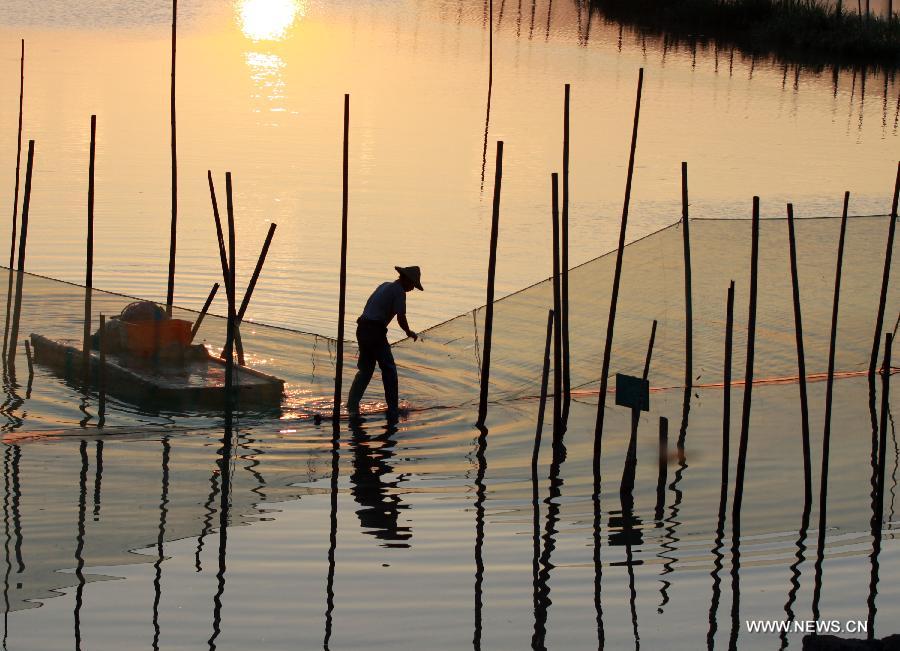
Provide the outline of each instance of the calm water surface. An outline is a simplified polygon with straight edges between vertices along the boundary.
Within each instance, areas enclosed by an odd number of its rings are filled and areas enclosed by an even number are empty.
[[[749,235],[747,222],[694,222],[695,389],[683,392],[681,229],[671,228],[628,248],[612,370],[640,373],[652,319],[660,320],[651,374],[653,409],[639,420],[634,494],[619,491],[632,423],[628,410],[608,404],[598,500],[593,499],[592,455],[601,329],[610,290],[611,258],[600,259],[571,273],[573,377],[580,389],[571,408],[565,461],[551,456],[548,425],[536,474],[530,468],[549,284],[543,283],[497,305],[489,430],[472,428],[484,311],[471,312],[398,347],[403,394],[414,411],[394,429],[376,418],[337,437],[308,413],[327,406],[333,378],[339,212],[342,95],[351,96],[350,317],[393,264],[421,264],[427,291],[413,297],[414,328],[445,320],[482,303],[495,139],[506,143],[498,285],[503,294],[548,276],[549,173],[560,168],[563,83],[573,83],[572,261],[583,262],[611,248],[616,240],[637,69],[646,75],[630,240],[672,223],[680,213],[679,161],[690,161],[692,215],[744,218],[753,194],[761,194],[765,216],[779,216],[788,199],[802,216],[838,213],[843,189],[852,189],[854,213],[886,213],[896,168],[899,90],[890,73],[800,70],[713,48],[691,48],[638,37],[564,2],[495,2],[494,81],[486,142],[487,36],[484,4],[475,2],[316,3],[246,0],[183,6],[179,32],[179,248],[176,302],[197,308],[219,273],[204,173],[234,172],[240,248],[238,272],[245,280],[270,220],[280,227],[250,312],[254,319],[327,335],[314,337],[263,326],[241,328],[251,364],[288,380],[280,412],[239,414],[233,457],[221,458],[222,415],[149,409],[110,398],[101,431],[96,392],[28,357],[22,344],[2,375],[3,552],[4,649],[562,648],[802,648],[801,635],[749,634],[744,619],[811,619],[817,593],[822,620],[871,621],[878,637],[894,633],[900,612],[895,391],[887,402],[884,519],[872,526],[873,449],[882,389],[855,375],[867,363],[887,219],[855,219],[849,224],[837,370],[850,373],[835,384],[826,545],[817,565],[818,508],[804,528],[797,384],[775,381],[796,374],[784,222],[763,226],[758,356],[752,415],[741,536],[731,539],[740,389],[732,391],[730,482],[723,528],[718,525],[722,438],[722,335],[726,281],[737,280],[735,377],[743,376]],[[29,3],[13,0],[0,6],[0,83],[16,89],[19,37],[27,39],[26,136],[38,141],[28,256],[28,269],[77,282],[82,277],[89,115],[99,115],[96,286],[156,298],[164,296],[169,212],[168,7],[154,2]],[[810,373],[825,369],[837,221],[811,219],[797,226]],[[25,282],[21,335],[79,336],[83,289],[31,276]],[[1,205],[12,206],[16,105],[13,89],[0,104]],[[809,385],[814,486],[817,494],[826,385]],[[661,415],[669,419],[669,450],[684,429],[685,455],[667,454],[662,481],[657,443]],[[115,314],[129,298],[96,292],[92,311]],[[208,318],[198,337],[215,350],[223,340],[222,320]],[[888,326],[900,308],[896,282],[888,293]]]
[[[421,264],[427,293],[415,296],[412,323],[420,329],[483,303],[494,145],[501,138],[506,145],[497,289],[503,294],[545,277],[549,264],[549,173],[560,170],[563,84],[572,83],[572,262],[584,261],[612,249],[617,236],[638,67],[647,69],[629,239],[668,225],[680,216],[680,161],[689,161],[693,216],[748,216],[751,195],[762,195],[764,214],[781,216],[788,199],[805,215],[838,214],[843,189],[853,191],[852,213],[886,213],[896,168],[899,94],[893,75],[870,71],[800,70],[722,50],[673,46],[625,32],[569,2],[495,2],[494,82],[485,152],[488,38],[484,3],[420,1],[325,3],[314,0],[207,0],[182,7],[178,60],[179,237],[176,302],[199,307],[219,273],[205,171],[212,168],[221,187],[225,169],[235,174],[240,278],[247,279],[270,220],[280,227],[248,316],[256,320],[332,335],[336,332],[342,96],[351,92],[349,314],[354,319],[373,284],[391,275],[393,264]],[[170,210],[168,5],[148,0],[124,4],[95,0],[81,3],[7,1],[0,8],[0,85],[8,91],[0,105],[0,148],[6,180],[0,183],[0,206],[13,207],[19,38],[26,38],[25,137],[38,141],[28,265],[34,272],[83,281],[89,115],[98,114],[96,286],[151,298],[164,298]]]

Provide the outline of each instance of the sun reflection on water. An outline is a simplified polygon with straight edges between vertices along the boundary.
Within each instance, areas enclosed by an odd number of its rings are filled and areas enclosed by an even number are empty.
[[[278,41],[284,39],[298,18],[302,18],[306,12],[306,2],[302,0],[237,0],[236,7],[241,30],[246,37],[254,41]]]

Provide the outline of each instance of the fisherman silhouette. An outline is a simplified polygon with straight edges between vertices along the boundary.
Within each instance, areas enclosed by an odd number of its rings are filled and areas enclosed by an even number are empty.
[[[419,336],[409,328],[406,316],[406,294],[414,289],[424,290],[421,284],[421,272],[418,266],[404,267],[394,266],[399,275],[395,281],[380,284],[368,299],[362,314],[357,320],[356,334],[359,347],[358,370],[351,386],[347,402],[348,413],[351,419],[358,420],[360,416],[359,409],[360,402],[372,377],[376,363],[380,366],[388,410],[387,417],[389,422],[396,422],[399,417],[398,376],[390,345],[387,340],[387,327],[396,315],[398,323],[405,333],[415,341]]]

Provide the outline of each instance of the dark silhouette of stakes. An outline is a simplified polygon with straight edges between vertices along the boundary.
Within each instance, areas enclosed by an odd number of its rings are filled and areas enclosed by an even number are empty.
[[[543,360],[540,395],[537,420],[535,437],[532,458],[532,474],[536,477],[538,463],[541,444],[549,377],[550,355],[551,340],[554,326],[554,310],[549,310],[547,320],[546,337]]]
[[[732,371],[733,323],[734,301],[734,280],[729,285],[727,297],[723,383],[723,428],[720,497],[715,542],[712,552],[715,558],[714,562],[711,604],[709,614],[709,627],[707,635],[707,648],[711,651],[715,648],[715,636],[718,629],[717,613],[721,597],[721,584],[720,573],[723,567],[724,556],[721,551],[724,543],[727,502],[730,444],[730,398]]]
[[[106,369],[107,339],[105,333],[105,315],[101,313],[99,317],[100,321],[99,330],[99,359],[98,386],[98,427],[102,428],[105,422],[106,400]]]
[[[172,7],[171,54],[170,120],[171,134],[171,207],[170,240],[169,262],[167,290],[167,314],[171,316],[174,298],[174,283],[177,239],[177,157],[176,134],[176,46],[177,24],[177,0],[173,0]]]
[[[493,325],[493,309],[495,285],[496,256],[499,226],[499,218],[502,175],[503,141],[497,142],[491,228],[485,313],[479,405],[477,424],[481,428],[486,420],[489,388],[492,331]]]
[[[34,140],[29,140],[26,167],[26,177],[21,223],[17,268],[16,291],[10,338],[7,350],[7,366],[13,370],[14,365],[20,322],[26,252],[31,191],[34,153]]]
[[[212,302],[216,295],[220,286],[219,283],[214,283],[202,308],[192,327],[191,334],[191,343],[195,339],[196,335],[199,330]]]
[[[91,328],[92,322],[91,311],[92,299],[94,243],[94,191],[95,151],[96,115],[91,115],[90,127],[89,173],[88,188],[86,262],[83,342],[83,358],[82,363],[84,371],[84,379],[85,387],[90,383]]]
[[[660,521],[664,518],[665,496],[665,486],[667,479],[668,455],[668,419],[660,416],[659,421],[658,471],[658,476],[656,496],[655,517],[656,521]]]
[[[551,191],[552,243],[553,248],[552,259],[552,266],[553,276],[552,281],[554,313],[553,354],[553,394],[554,398],[553,417],[553,437],[554,451],[560,445],[563,433],[562,418],[563,409],[562,404],[562,383],[563,379],[562,344],[562,322],[559,243],[560,225],[558,186],[558,175],[554,172],[551,176]]]
[[[643,77],[643,68],[640,68],[638,78],[635,108],[624,201],[614,275],[610,306],[600,379],[600,390],[595,430],[593,464],[595,471],[595,484],[594,491],[598,492],[599,474],[599,465],[601,455],[606,393],[608,388],[608,379],[618,297],[621,275],[633,175],[640,112]]]
[[[564,92],[563,156],[562,175],[561,247],[561,265],[562,269],[561,286],[561,305],[562,311],[561,318],[563,389],[564,393],[562,415],[562,427],[566,428],[571,400],[570,346],[569,335],[569,281],[568,277],[569,265],[569,169],[570,147],[570,85],[565,83]]]
[[[887,240],[881,288],[872,349],[869,367],[869,375],[875,374],[882,330],[890,276],[893,246],[898,215],[898,198],[900,198],[900,163],[898,163],[897,173],[891,211]]]
[[[736,549],[739,544],[740,532],[740,521],[749,437],[750,414],[751,410],[754,365],[758,276],[759,242],[759,197],[753,197],[750,283],[750,287],[747,338],[747,354],[745,372],[740,436],[736,472],[736,479],[732,512],[732,520],[733,542]]]
[[[842,266],[849,200],[850,193],[845,191],[840,231],[836,265],[832,312],[825,404],[825,412],[823,432],[822,457],[819,502],[819,523],[815,569],[814,592],[811,605],[813,620],[818,621],[820,617],[819,606],[821,591],[824,556],[825,537],[827,526],[827,492],[828,482],[834,374]]]
[[[337,347],[335,369],[335,388],[333,406],[333,426],[337,431],[339,424],[342,388],[344,329],[346,292],[346,266],[348,231],[348,170],[349,118],[349,94],[344,94],[343,132],[342,199],[342,208],[339,291]]]
[[[812,485],[810,447],[810,439],[808,401],[806,381],[806,371],[799,284],[793,208],[792,204],[787,203],[787,214],[789,241],[789,249],[792,285],[793,306],[797,349],[800,399],[802,446],[804,470],[804,488],[805,502],[812,502]]]
[[[234,348],[236,319],[235,306],[235,229],[231,172],[226,172],[226,199],[228,226],[229,233],[228,238],[228,281],[230,290],[228,294],[228,316],[226,330],[225,358],[226,362],[225,373],[225,412],[226,422],[225,435],[227,439],[222,446],[230,452],[231,448],[231,437],[234,377]]]
[[[686,162],[681,162],[682,215],[682,233],[684,257],[685,305],[685,373],[682,418],[678,441],[679,456],[684,456],[684,450],[686,438],[693,377],[693,344],[692,297],[691,262],[689,217],[688,184],[688,168]]]
[[[18,201],[20,185],[20,170],[22,143],[24,82],[24,38],[21,42],[20,75],[20,82],[18,124],[16,166],[10,246],[8,285],[6,313],[3,347],[3,354],[6,354],[8,340],[13,281],[13,271],[15,258],[18,212]]]
[[[749,307],[747,337],[747,356],[746,360],[740,434],[732,512],[732,626],[730,638],[730,648],[736,648],[739,626],[738,622],[740,603],[740,553],[741,513],[749,438],[750,410],[751,412],[755,346],[759,245],[759,197],[753,197],[752,234]]]

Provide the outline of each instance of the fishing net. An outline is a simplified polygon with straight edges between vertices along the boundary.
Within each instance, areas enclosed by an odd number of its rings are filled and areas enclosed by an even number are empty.
[[[652,388],[683,387],[685,362],[685,290],[683,225],[676,224],[628,245],[625,250],[610,371],[638,375],[642,373],[653,319],[658,323],[649,376]],[[726,294],[730,279],[736,281],[734,377],[739,380],[745,353],[749,284],[751,225],[750,220],[691,220],[691,229],[694,386],[714,385],[722,381]],[[3,412],[8,417],[7,430],[22,427],[16,408],[26,390],[43,408],[33,409],[30,427],[70,425],[86,417],[84,406],[71,396],[78,384],[37,367],[27,388],[24,340],[32,331],[51,338],[73,339],[79,347],[83,329],[85,288],[25,273],[17,351],[18,374],[13,373]],[[422,332],[418,342],[403,340],[393,346],[400,373],[401,396],[413,410],[468,405],[476,402],[484,342],[484,306]],[[284,419],[330,413],[336,360],[335,339],[245,321],[240,330],[247,365],[285,380],[285,399],[278,414]],[[861,373],[867,368],[874,335],[889,220],[888,216],[849,218],[843,264],[836,364],[838,373]],[[553,304],[550,278],[495,302],[489,399],[503,402],[534,396],[539,392],[548,311]],[[787,221],[771,219],[760,224],[758,312],[755,377],[769,381],[792,381],[797,372]],[[616,254],[612,252],[569,270],[569,346],[572,394],[588,399],[598,388]],[[808,375],[826,372],[840,219],[834,218],[796,219],[799,276]],[[135,298],[96,290],[91,291],[92,332],[101,314],[116,315]],[[108,425],[192,415],[157,409],[152,414],[122,403],[110,410]],[[207,314],[195,338],[217,354],[224,344],[226,319]],[[900,305],[900,293],[893,286],[888,293],[885,328],[893,329]],[[345,343],[344,395],[355,372],[356,346]],[[372,410],[382,407],[380,382],[375,377],[363,407]],[[175,307],[172,317],[194,321],[198,312]]]
[[[684,385],[685,351],[685,290],[683,225],[676,224],[625,246],[610,371],[642,375],[653,319],[658,321],[650,374],[651,387],[678,387]],[[735,280],[734,372],[736,380],[745,357],[751,246],[751,220],[690,220],[692,283],[694,385],[714,384],[722,382],[727,286]],[[417,343],[406,339],[395,346],[395,355],[417,380],[409,390],[419,403],[449,405],[477,401],[485,311],[483,306],[424,332]],[[843,264],[836,364],[838,372],[861,372],[868,367],[879,300],[889,217],[856,217],[848,220]],[[553,307],[552,284],[549,279],[495,302],[489,389],[491,400],[507,400],[536,395],[540,384],[548,309]],[[772,380],[795,377],[797,368],[787,221],[767,218],[760,225],[758,298],[755,377]],[[840,218],[795,219],[807,372],[813,374],[826,372]],[[571,386],[583,392],[598,390],[616,256],[615,251],[568,271]],[[893,286],[888,293],[885,328],[892,329],[900,307],[900,292]]]

